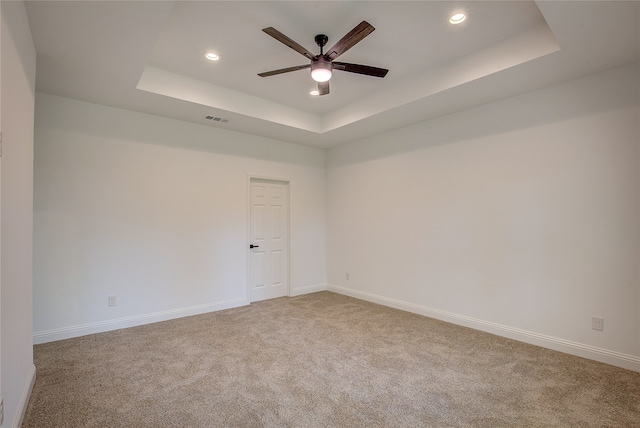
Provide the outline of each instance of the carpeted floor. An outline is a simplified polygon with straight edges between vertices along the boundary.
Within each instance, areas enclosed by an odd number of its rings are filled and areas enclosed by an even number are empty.
[[[234,309],[35,346],[34,355],[37,377],[22,427],[460,427],[640,427],[640,374],[329,292],[321,292],[303,296],[265,301]]]

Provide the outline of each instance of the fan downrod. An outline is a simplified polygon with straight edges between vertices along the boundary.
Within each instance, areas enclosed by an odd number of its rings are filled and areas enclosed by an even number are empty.
[[[315,36],[315,41],[318,46],[319,46],[321,51],[320,54],[321,56],[323,53],[323,48],[326,44],[328,40],[328,36],[323,34],[319,34]]]

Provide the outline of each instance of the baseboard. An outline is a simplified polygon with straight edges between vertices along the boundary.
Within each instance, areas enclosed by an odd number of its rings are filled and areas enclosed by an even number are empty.
[[[18,408],[17,417],[14,419],[13,428],[20,428],[22,425],[29,401],[33,387],[35,383],[36,375],[36,370],[35,365],[32,365],[31,370],[29,377],[29,380],[25,386],[25,388],[18,404]]]
[[[531,344],[604,363],[638,372],[640,372],[640,357],[626,354],[541,334],[456,314],[369,293],[329,284],[327,290],[363,300],[437,319],[459,325],[487,332],[508,338]]]
[[[42,331],[33,333],[33,343],[38,344],[109,331],[163,321],[237,307],[248,305],[251,302],[246,298],[240,298],[188,307],[133,316],[97,322]]]
[[[297,288],[290,291],[290,297],[313,293],[327,290],[327,284],[323,283],[324,284],[318,284],[302,287]]]

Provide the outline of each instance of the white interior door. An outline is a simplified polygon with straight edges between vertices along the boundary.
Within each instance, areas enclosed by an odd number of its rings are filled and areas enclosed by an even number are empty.
[[[250,179],[250,242],[249,246],[250,258],[250,285],[251,301],[257,301],[284,296],[288,295],[288,200],[288,183],[279,181],[256,179]]]

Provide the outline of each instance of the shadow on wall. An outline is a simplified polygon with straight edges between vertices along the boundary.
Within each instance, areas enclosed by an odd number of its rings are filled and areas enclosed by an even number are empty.
[[[6,48],[9,46],[17,46],[20,41],[13,40],[14,36],[23,32],[23,29],[18,27],[21,25],[21,20],[5,18],[5,16],[16,13],[16,8],[22,7],[22,5],[18,3],[12,6],[12,2],[0,2],[0,6],[6,10],[2,14],[1,26],[5,27],[7,31],[3,31],[3,37],[7,37],[10,39],[2,43]],[[25,49],[16,49],[13,53],[19,60],[21,73],[25,75],[29,75],[28,70],[34,70],[34,59],[28,58]],[[33,95],[35,92],[35,77],[27,82]],[[4,54],[3,57],[7,57]]]
[[[205,124],[199,124],[85,102],[43,93],[36,93],[36,103],[35,126],[37,131],[46,132],[61,129],[87,135],[93,138],[97,135],[117,140],[157,145],[193,151],[203,152],[320,168],[324,169],[324,150],[213,127]]]
[[[487,104],[388,132],[329,150],[327,157],[327,167],[335,167],[373,160],[432,147],[500,134],[520,129],[533,128],[537,126],[600,113],[638,104],[640,97],[640,64],[636,63],[628,66],[578,79]],[[436,96],[451,96],[449,91]]]

